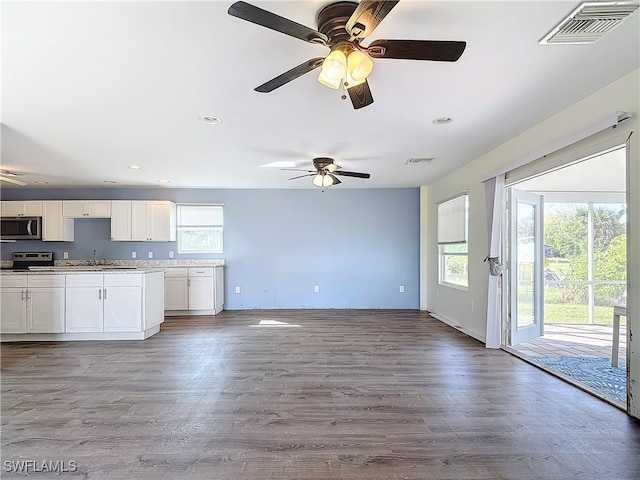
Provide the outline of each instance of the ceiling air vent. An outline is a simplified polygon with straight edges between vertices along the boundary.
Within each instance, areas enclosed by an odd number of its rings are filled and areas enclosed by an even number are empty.
[[[422,157],[420,158],[409,158],[406,162],[407,165],[423,164],[428,164],[435,159],[431,157]]]
[[[630,2],[584,2],[579,6],[546,35],[540,40],[539,44],[580,44],[593,43],[615,28],[638,8],[638,4]]]

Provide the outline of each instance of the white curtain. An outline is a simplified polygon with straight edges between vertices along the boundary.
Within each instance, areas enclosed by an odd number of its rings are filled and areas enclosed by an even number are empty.
[[[502,223],[502,215],[504,188],[504,174],[500,174],[484,182],[487,210],[487,216],[489,240],[489,251],[487,257],[489,267],[488,276],[489,280],[488,285],[487,309],[486,348],[500,348],[501,342],[501,305],[500,274],[502,261],[500,257],[501,251]]]

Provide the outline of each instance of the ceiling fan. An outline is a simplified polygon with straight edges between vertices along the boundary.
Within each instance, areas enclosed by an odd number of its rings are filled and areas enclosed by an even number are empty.
[[[372,59],[384,58],[456,62],[462,54],[466,46],[465,41],[405,40],[377,40],[364,47],[360,42],[369,35],[395,6],[399,0],[389,1],[360,0],[360,2],[342,1],[331,3],[320,10],[317,16],[317,31],[288,19],[242,1],[234,2],[227,11],[230,15],[294,37],[310,43],[324,45],[330,49],[330,53],[325,57],[314,58],[303,63],[255,88],[257,92],[268,93],[301,76],[317,68],[322,67],[318,80],[324,85],[337,89],[342,85],[347,91],[355,110],[374,103],[367,79],[373,68]]]
[[[0,173],[0,181],[9,183],[21,186],[27,186],[27,183],[17,179],[16,177],[19,177],[23,175],[23,173],[6,170],[2,170]]]
[[[306,174],[290,178],[289,180],[312,176],[314,177],[312,182],[315,186],[322,187],[327,187],[342,183],[336,176],[343,176],[367,179],[370,179],[370,174],[366,173],[345,171],[341,170],[341,167],[334,163],[333,159],[326,157],[313,158],[313,165],[316,170],[290,169],[284,169],[282,170],[299,171],[303,171],[307,172]]]

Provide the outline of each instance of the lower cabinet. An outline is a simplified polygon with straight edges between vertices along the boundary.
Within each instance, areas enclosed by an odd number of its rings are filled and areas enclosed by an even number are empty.
[[[60,333],[64,331],[65,311],[65,281],[64,276],[54,275],[45,275],[31,276],[26,275],[13,275],[3,280],[0,292],[0,333]]]
[[[213,267],[180,267],[166,268],[165,273],[165,312],[167,316],[188,314],[195,315],[208,315],[220,313],[224,306],[223,266]]]
[[[142,330],[142,274],[84,274],[84,275],[67,275],[66,302],[66,332],[133,332]]]
[[[33,273],[0,275],[0,340],[5,341],[77,340],[144,339],[158,332],[164,319],[164,274],[162,270],[155,271],[118,273]]]
[[[27,333],[60,333],[65,331],[65,280],[64,276],[56,275],[28,275],[27,308]]]

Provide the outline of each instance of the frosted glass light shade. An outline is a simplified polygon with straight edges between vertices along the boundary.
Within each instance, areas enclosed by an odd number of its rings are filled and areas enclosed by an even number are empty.
[[[347,58],[344,52],[338,48],[329,53],[323,62],[321,72],[318,79],[321,83],[331,88],[338,89],[342,80],[344,79],[347,67]]]
[[[368,75],[372,72],[373,66],[372,60],[365,54],[357,50],[355,50],[348,55],[347,62],[347,80],[348,88],[364,83]]]
[[[323,177],[325,176],[320,173],[318,173],[318,174],[314,176],[312,183],[316,186],[321,187],[323,186]]]

